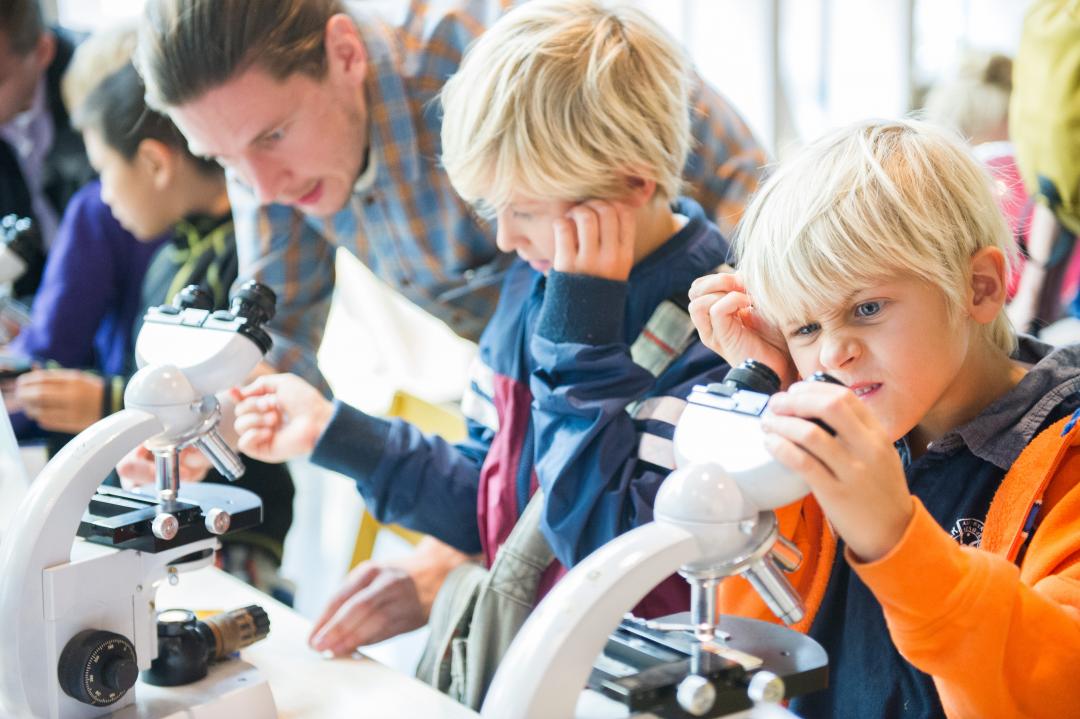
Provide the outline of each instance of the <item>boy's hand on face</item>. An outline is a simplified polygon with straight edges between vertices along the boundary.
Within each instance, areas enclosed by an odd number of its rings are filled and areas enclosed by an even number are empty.
[[[636,235],[636,217],[632,208],[622,203],[598,200],[590,200],[571,209],[566,216],[555,221],[554,226],[555,247],[553,266],[556,271],[579,274],[619,281],[626,281],[633,266]]]
[[[723,272],[698,278],[691,286],[689,311],[702,343],[721,356],[733,367],[750,358],[764,363],[776,372],[781,380],[781,386],[785,387],[795,380],[797,373],[780,331],[766,322],[753,308],[752,303],[739,277],[734,273]]]
[[[805,479],[830,522],[858,558],[867,563],[884,557],[899,541],[912,518],[912,504],[899,453],[865,404],[846,388],[824,382],[798,382],[787,392],[774,395],[769,404],[770,413],[762,420],[766,446],[776,459]],[[837,432],[834,437],[812,421],[819,418]]]
[[[245,387],[233,390],[232,394],[237,401],[234,426],[239,437],[238,446],[243,453],[261,461],[277,463],[311,452],[328,423],[333,412],[333,405],[316,389],[299,377],[289,374],[263,375]]]

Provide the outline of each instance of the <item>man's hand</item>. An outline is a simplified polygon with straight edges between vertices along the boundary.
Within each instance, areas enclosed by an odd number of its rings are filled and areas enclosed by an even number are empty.
[[[592,200],[570,209],[566,218],[561,218],[554,223],[555,249],[552,267],[559,272],[573,273],[626,282],[633,266],[636,234],[636,217],[632,208],[622,203],[597,200]]]
[[[271,463],[282,462],[294,457],[310,453],[329,422],[333,412],[333,405],[316,389],[299,377],[289,374],[261,376],[247,386],[233,391],[234,398],[238,400],[235,410],[235,429],[239,437],[238,448],[250,457]]]
[[[787,392],[774,395],[769,402],[769,413],[762,421],[766,447],[777,460],[804,478],[830,522],[858,558],[865,562],[875,561],[888,553],[901,539],[912,517],[912,503],[900,457],[892,442],[866,405],[846,388],[823,382],[798,382]],[[833,436],[809,419],[821,419],[837,433]]]
[[[310,646],[317,651],[328,651],[337,656],[351,654],[358,647],[376,643],[423,626],[428,620],[434,598],[449,572],[469,558],[465,555],[427,536],[408,559],[396,563],[369,561],[361,563],[350,572],[340,590],[336,593],[315,623],[309,639]]]
[[[14,388],[15,404],[44,429],[51,431],[75,434],[82,431],[101,418],[104,392],[104,381],[102,377],[84,371],[64,369],[38,369],[17,377]]]
[[[129,490],[141,485],[152,484],[156,481],[156,472],[154,456],[145,446],[140,445],[125,456],[116,467],[123,488]],[[191,482],[202,481],[211,467],[211,462],[198,448],[189,445],[180,451],[180,473],[182,482]]]
[[[755,310],[742,282],[736,274],[722,272],[698,278],[691,286],[689,312],[702,342],[734,367],[748,359],[754,359],[768,366],[778,374],[783,388],[797,379],[797,373],[780,330],[765,321]]]

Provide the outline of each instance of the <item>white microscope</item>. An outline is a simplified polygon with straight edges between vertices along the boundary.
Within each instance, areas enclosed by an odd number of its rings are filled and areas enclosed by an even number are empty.
[[[174,627],[155,613],[155,590],[162,580],[176,581],[178,572],[210,565],[221,535],[261,523],[262,503],[255,494],[237,487],[196,483],[179,487],[179,451],[191,443],[200,448],[226,478],[235,480],[245,468],[216,430],[221,414],[215,394],[242,383],[270,347],[270,336],[259,326],[274,315],[274,292],[250,282],[233,295],[230,311],[210,311],[209,298],[195,288],[184,289],[174,305],[148,311],[135,348],[140,369],[125,390],[125,409],[92,425],[66,445],[32,483],[0,547],[0,716],[22,719],[89,719],[113,714],[131,719],[237,717],[259,719],[277,716],[268,686],[251,666],[237,661],[193,686],[186,694],[137,681],[141,670],[145,674],[185,617]],[[157,472],[156,493],[127,492],[99,485],[129,451],[144,443],[154,452]]]
[[[559,581],[528,619],[503,658],[481,709],[484,718],[562,719],[625,716],[792,716],[777,705],[779,701],[826,687],[828,658],[819,644],[801,633],[763,621],[717,615],[717,584],[736,574],[747,578],[773,612],[788,625],[803,618],[804,605],[780,570],[794,571],[802,560],[798,548],[778,534],[774,509],[798,500],[810,491],[803,481],[771,458],[765,448],[759,422],[770,395],[779,389],[779,380],[769,368],[751,360],[730,371],[723,383],[695,387],[674,432],[677,469],[662,484],[655,501],[655,521],[626,533],[592,553]],[[657,584],[677,570],[691,585],[690,623],[646,622],[626,615]],[[836,382],[824,375],[814,379]]]
[[[0,218],[0,344],[10,341],[21,327],[29,323],[29,309],[16,298],[18,288],[24,293],[30,291],[29,287],[21,288],[17,282],[31,269],[40,272],[44,266],[44,254],[40,231],[32,220],[11,214]]]

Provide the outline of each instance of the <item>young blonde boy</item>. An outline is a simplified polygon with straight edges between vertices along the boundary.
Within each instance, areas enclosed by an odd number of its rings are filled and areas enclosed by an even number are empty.
[[[541,594],[559,572],[623,531],[650,520],[656,489],[673,466],[672,429],[693,383],[720,380],[726,367],[697,340],[683,305],[692,279],[725,262],[728,244],[694,202],[679,198],[681,172],[690,143],[686,64],[677,46],[640,11],[586,1],[533,2],[509,12],[476,42],[442,92],[442,160],[457,192],[496,220],[498,247],[519,257],[506,276],[495,314],[481,337],[478,361],[463,407],[469,422],[469,440],[453,446],[401,422],[389,422],[325,400],[301,379],[286,375],[263,378],[243,390],[236,425],[244,452],[274,462],[311,451],[314,462],[353,476],[370,509],[381,520],[405,524],[491,562],[538,487],[545,492],[541,528],[556,558],[540,587]],[[353,651],[344,610],[316,633],[314,646],[339,653]],[[643,608],[646,613],[664,613],[687,607],[685,587],[675,582]]]
[[[1010,237],[983,172],[956,137],[921,121],[866,122],[827,135],[781,166],[752,200],[734,243],[739,274],[702,277],[691,290],[691,311],[703,341],[733,364],[749,356],[766,362],[795,384],[773,399],[764,427],[773,456],[806,478],[813,495],[780,513],[782,529],[802,546],[808,562],[793,578],[810,611],[800,626],[829,651],[831,689],[795,702],[792,709],[807,716],[1075,717],[1075,680],[1080,674],[1080,433],[1070,420],[1080,403],[1080,349],[1055,349],[1015,335],[1004,315]],[[727,582],[722,591],[722,610],[771,618],[751,591]],[[848,386],[796,382],[816,371],[827,371]],[[834,437],[809,421],[819,417],[837,431]]]

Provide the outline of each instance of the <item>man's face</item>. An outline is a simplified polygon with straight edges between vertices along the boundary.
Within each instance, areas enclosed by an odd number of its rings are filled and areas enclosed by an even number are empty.
[[[555,252],[555,235],[554,224],[578,203],[572,201],[552,200],[540,200],[520,195],[514,195],[508,205],[497,212],[497,245],[503,252],[515,252],[536,270],[546,274],[551,268]]]
[[[872,411],[891,439],[896,440],[950,408],[960,383],[956,382],[968,352],[969,336],[959,324],[949,320],[945,294],[919,280],[911,277],[887,280],[858,292],[843,305],[824,315],[781,327],[790,353],[801,376],[808,377],[818,371],[825,371],[848,385]]]
[[[333,214],[346,204],[364,161],[367,145],[367,117],[362,85],[353,77],[342,78],[333,66],[321,80],[297,72],[280,82],[256,66],[244,71],[195,100],[170,110],[170,116],[186,137],[193,154],[214,159],[253,190],[261,204],[279,203],[293,206],[307,214],[322,216]]]
[[[27,53],[19,54],[13,48],[6,32],[0,31],[0,124],[5,124],[31,107],[37,85],[55,55],[55,38],[48,32],[42,34],[36,46]]]

